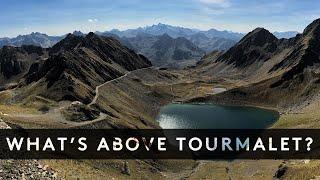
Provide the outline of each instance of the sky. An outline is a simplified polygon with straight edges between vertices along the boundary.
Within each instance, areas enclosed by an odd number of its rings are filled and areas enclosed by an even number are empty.
[[[0,37],[12,37],[22,34],[27,34],[31,32],[40,32],[52,35],[60,35],[78,30],[83,32],[98,31],[104,31],[116,28],[121,30],[155,24],[161,23],[205,30],[212,28],[220,30],[227,30],[245,33],[250,31],[257,27],[263,27],[271,31],[297,31],[302,32],[305,27],[315,19],[320,18],[320,3],[316,0],[240,0],[0,0]]]

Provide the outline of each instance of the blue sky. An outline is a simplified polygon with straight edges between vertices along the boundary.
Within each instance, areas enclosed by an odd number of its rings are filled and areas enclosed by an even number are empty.
[[[0,0],[0,37],[11,37],[21,34],[26,34],[32,32],[41,32],[53,35],[59,35],[76,30],[80,30],[84,32],[94,31],[98,30],[103,31],[115,28],[121,29],[134,28],[141,26],[163,23],[205,30],[212,28],[223,30],[230,30],[238,32],[248,32],[257,27],[264,27],[271,31],[287,31],[292,30],[301,32],[313,19],[320,18],[320,3],[316,0],[257,0],[255,1],[247,0],[147,0]]]

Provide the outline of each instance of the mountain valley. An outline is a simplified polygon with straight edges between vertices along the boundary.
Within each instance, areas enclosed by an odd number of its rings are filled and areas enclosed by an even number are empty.
[[[130,128],[142,129],[161,128],[155,120],[160,108],[165,104],[195,102],[255,106],[275,109],[281,113],[280,119],[270,128],[313,128],[320,127],[319,122],[320,114],[316,111],[320,106],[319,102],[320,28],[320,18],[307,26],[303,33],[287,39],[279,39],[265,28],[257,28],[243,37],[233,33],[233,43],[218,43],[221,48],[209,50],[201,48],[214,41],[206,42],[205,37],[213,39],[209,34],[192,34],[190,30],[184,29],[183,34],[191,38],[184,37],[166,29],[166,34],[156,34],[156,27],[146,30],[145,34],[135,34],[136,31],[119,32],[114,30],[109,33],[68,34],[53,46],[44,48],[31,45],[24,45],[20,47],[4,46],[0,51],[0,82],[1,86],[0,99],[0,118],[13,127],[28,128],[111,128],[115,129]],[[207,172],[215,171],[217,177],[245,178],[241,174],[249,173],[252,178],[272,178],[282,160],[238,161],[231,162],[221,161],[217,162],[197,161],[172,161],[130,160],[126,162],[132,171],[130,176],[138,179],[152,177],[160,179],[172,179],[208,177]],[[73,166],[83,169],[83,174],[90,172],[100,178],[106,173],[111,176],[125,179],[128,175],[122,174],[123,160],[98,161],[61,161],[49,160],[46,162],[62,173],[74,172]],[[289,168],[286,178],[303,176],[312,170],[305,170],[303,162],[291,160],[286,162]],[[177,67],[176,61],[182,61],[183,67],[190,66],[183,69],[168,69],[161,66]],[[228,91],[214,93],[213,88],[224,88]],[[311,161],[312,166],[319,167],[318,161]],[[260,167],[258,174],[251,171]],[[62,165],[67,163],[72,164],[69,168]],[[197,65],[191,67],[188,60]],[[231,172],[226,172],[227,167]]]

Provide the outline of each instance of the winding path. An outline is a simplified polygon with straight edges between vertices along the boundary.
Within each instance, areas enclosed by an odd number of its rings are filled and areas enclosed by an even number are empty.
[[[134,72],[136,72],[141,70],[150,69],[154,67],[152,66],[150,67],[149,67],[138,69],[131,71],[130,71],[123,75],[119,77],[103,83],[104,84],[102,84],[98,86],[96,86],[95,91],[95,96],[92,101],[92,102],[87,105],[90,106],[96,103],[97,100],[100,94],[99,93],[99,88],[100,88],[105,85],[121,79],[128,76],[130,74]]]

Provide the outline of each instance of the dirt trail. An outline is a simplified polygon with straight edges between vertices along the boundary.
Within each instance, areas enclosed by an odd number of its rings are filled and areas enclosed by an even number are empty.
[[[87,105],[90,106],[96,103],[97,100],[100,94],[99,93],[99,88],[100,88],[105,85],[121,79],[128,76],[128,75],[137,71],[146,70],[144,69],[149,69],[153,68],[152,66],[150,67],[138,69],[131,71],[128,72],[122,76],[119,77],[115,79],[109,80],[111,81],[104,82],[104,83],[100,85],[95,88],[95,96],[92,101],[92,102]]]
[[[42,114],[29,114],[25,113],[13,114],[5,114],[6,116],[5,117],[9,119],[8,122],[15,124],[24,124],[24,122],[28,122],[27,123],[36,125],[36,126],[52,128],[67,128],[80,126],[89,124],[94,122],[98,122],[106,118],[107,116],[106,114],[102,113],[95,119],[88,121],[79,122],[66,120],[62,114],[61,110],[63,109],[59,108],[55,108],[50,111],[50,112]],[[4,115],[3,112],[2,115]],[[0,125],[1,127],[1,122]]]
[[[0,111],[0,117],[5,117],[5,119],[10,119],[8,122],[15,124],[18,124],[27,122],[27,124],[34,124],[37,126],[43,127],[60,128],[67,128],[81,126],[89,124],[94,122],[98,122],[106,118],[108,116],[107,115],[101,112],[99,116],[95,119],[88,121],[79,122],[71,121],[66,120],[62,113],[62,110],[68,107],[72,102],[63,102],[59,104],[59,107],[55,107],[50,109],[47,113],[39,114],[20,113],[14,114],[6,114]],[[146,67],[148,68],[143,68],[128,72],[122,76],[112,80],[103,83],[95,88],[95,92],[96,94],[94,98],[90,104],[87,105],[89,106],[95,104],[100,94],[99,91],[100,88],[105,85],[121,79],[126,77],[132,73],[143,70],[152,68],[154,67]]]

